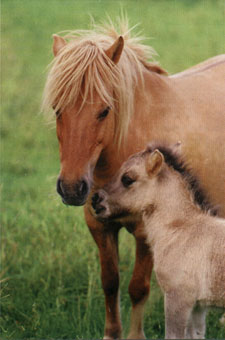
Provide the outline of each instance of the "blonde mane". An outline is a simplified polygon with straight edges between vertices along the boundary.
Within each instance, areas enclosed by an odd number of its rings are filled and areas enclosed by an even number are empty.
[[[148,60],[153,61],[153,56],[157,53],[150,47],[142,44],[143,37],[137,36],[131,37],[131,29],[128,28],[127,20],[119,23],[120,29],[120,35],[110,20],[109,24],[102,26],[96,26],[91,30],[78,30],[67,34],[63,37],[68,41],[67,45],[63,47],[50,65],[50,69],[44,91],[43,106],[45,110],[53,107],[55,111],[62,111],[67,107],[74,105],[78,99],[82,97],[80,111],[87,100],[93,102],[95,93],[97,93],[102,100],[115,111],[116,117],[116,137],[119,143],[126,134],[133,112],[134,94],[134,90],[140,77],[144,86],[142,75],[144,67],[160,73],[165,73],[162,69]],[[108,58],[105,52],[115,41],[121,34],[125,40],[124,48],[119,63],[116,65]]]

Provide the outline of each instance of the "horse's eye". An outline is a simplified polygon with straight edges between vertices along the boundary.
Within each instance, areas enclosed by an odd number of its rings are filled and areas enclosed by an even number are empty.
[[[57,110],[55,113],[57,118],[58,117],[60,116],[60,110]]]
[[[136,181],[130,177],[126,174],[124,174],[121,179],[121,183],[122,181],[123,186],[127,188],[128,187],[133,183]]]
[[[108,114],[110,110],[110,107],[107,107],[105,110],[99,113],[98,117],[97,117],[99,121],[103,120]]]

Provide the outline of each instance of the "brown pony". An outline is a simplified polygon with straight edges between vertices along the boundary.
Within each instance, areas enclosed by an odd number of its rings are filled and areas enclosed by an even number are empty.
[[[129,28],[123,22],[120,36],[111,24],[103,28],[96,28],[91,31],[77,31],[64,37],[54,35],[53,51],[55,56],[48,77],[44,93],[44,107],[53,107],[56,113],[57,133],[60,148],[61,170],[57,183],[57,190],[65,204],[74,205],[84,205],[86,222],[99,249],[102,284],[105,295],[106,316],[104,337],[110,339],[122,337],[122,329],[119,304],[118,233],[122,225],[116,223],[104,225],[96,220],[91,211],[91,192],[109,181],[129,155],[138,152],[151,140],[173,144],[181,140],[184,155],[214,205],[218,205],[221,215],[225,214],[225,192],[224,187],[225,159],[224,137],[225,117],[225,56],[218,56],[179,74],[172,76],[167,76],[166,72],[152,61],[153,50],[147,46],[143,45],[139,37],[131,37]],[[134,235],[136,242],[136,260],[133,274],[129,287],[129,292],[132,303],[131,328],[128,338],[144,338],[143,325],[143,309],[148,296],[150,287],[149,283],[153,264],[152,256],[145,242],[145,237],[141,232],[141,225],[133,224],[126,228]]]

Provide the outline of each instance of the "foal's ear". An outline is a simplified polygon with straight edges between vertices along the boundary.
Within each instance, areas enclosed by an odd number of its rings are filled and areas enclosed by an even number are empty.
[[[162,167],[164,161],[164,157],[162,153],[157,149],[156,150],[148,155],[146,159],[146,170],[149,176],[156,176],[160,171]]]
[[[56,57],[61,49],[66,45],[66,41],[61,37],[55,34],[53,34],[53,53],[55,57]]]
[[[113,44],[109,49],[105,51],[106,55],[116,64],[118,63],[121,56],[122,51],[124,46],[124,40],[122,36],[120,36]]]

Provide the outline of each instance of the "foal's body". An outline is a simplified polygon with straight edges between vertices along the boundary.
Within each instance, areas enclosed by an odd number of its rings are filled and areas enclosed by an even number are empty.
[[[155,271],[157,280],[165,295],[166,339],[181,339],[186,338],[203,339],[205,334],[205,315],[207,306],[216,306],[225,308],[225,220],[210,216],[200,211],[193,204],[188,196],[185,200],[179,183],[174,183],[172,180],[163,191],[158,190],[157,199],[153,204],[156,206],[157,212],[151,216],[143,215],[144,224],[147,232],[147,239],[153,253]]]
[[[60,147],[61,169],[58,185],[58,190],[65,204],[80,205],[85,203],[85,218],[90,231],[99,249],[102,283],[105,296],[106,311],[105,338],[119,338],[122,330],[119,307],[118,235],[122,224],[105,225],[97,221],[90,208],[91,191],[102,186],[110,180],[128,156],[144,148],[147,142],[151,140],[165,141],[170,144],[181,140],[185,156],[215,205],[219,206],[221,216],[225,213],[224,175],[225,171],[224,127],[225,123],[225,84],[224,80],[225,68],[225,57],[221,56],[203,63],[175,76],[167,77],[162,69],[147,62],[144,50],[139,54],[141,47],[134,44],[128,34],[124,34],[124,49],[121,36],[111,30],[109,35],[102,40],[102,35],[88,38],[81,39],[76,37],[67,44],[63,38],[55,36],[53,48],[55,56],[55,63],[51,70],[45,92],[45,102],[60,112],[57,119],[57,131]],[[110,103],[104,101],[92,87],[92,98],[90,92],[83,103],[82,88],[79,88],[78,83],[85,87],[86,83],[81,81],[86,74],[86,64],[77,82],[72,82],[72,66],[75,74],[86,56],[81,59],[79,54],[85,43],[88,56],[92,51],[105,62],[104,72],[108,72],[108,77],[102,82],[106,82],[110,75],[118,69],[121,75],[121,66],[128,65],[132,75],[126,81],[126,85],[134,78],[136,79],[131,88],[133,92],[133,113],[130,119],[121,112],[112,110],[104,120],[97,121],[97,114],[109,106],[113,106],[120,98]],[[129,292],[132,303],[131,328],[130,337],[144,338],[141,313],[140,313],[149,294],[149,281],[152,269],[153,261],[145,242],[145,237],[138,232],[141,226],[137,225],[132,230],[136,243],[136,260],[133,274],[129,287]],[[123,115],[123,121],[127,121],[127,134],[124,139],[117,123],[117,118]],[[74,87],[78,87],[79,96],[75,99],[64,94]],[[111,95],[115,93],[110,82],[102,88]],[[118,143],[117,134],[122,135],[122,144],[119,149]],[[67,73],[64,72],[65,60],[70,60]],[[135,54],[139,64],[138,68],[131,56]],[[92,85],[98,83],[93,76]],[[220,150],[220,157],[215,151]],[[87,58],[89,65],[91,58]],[[90,80],[92,75],[89,69]]]
[[[202,192],[182,164],[176,160],[176,156],[165,148],[160,149],[161,153],[154,147],[131,157],[122,167],[114,179],[101,190],[93,196],[93,206],[99,219],[111,219],[120,220],[128,224],[132,221],[140,219],[143,223],[142,234],[146,236],[147,243],[153,254],[154,268],[158,282],[164,293],[165,301],[166,339],[203,339],[205,334],[205,321],[206,307],[210,306],[225,307],[225,219],[211,216],[193,201],[201,202],[204,208],[206,203],[203,198]],[[191,186],[195,192],[191,193]]]

